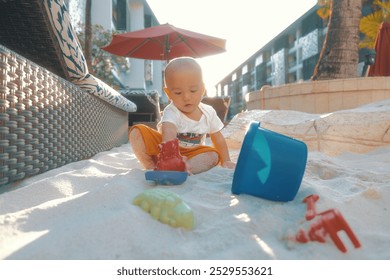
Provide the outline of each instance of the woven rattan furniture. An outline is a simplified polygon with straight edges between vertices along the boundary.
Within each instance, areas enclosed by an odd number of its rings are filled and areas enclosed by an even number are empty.
[[[17,53],[22,55],[26,58],[37,63],[48,70],[64,78],[68,79],[65,62],[61,59],[59,46],[53,43],[54,38],[48,22],[46,13],[43,6],[44,2],[35,0],[30,1],[14,0],[0,0],[0,44],[12,50]]]
[[[127,112],[119,109],[92,95],[85,93],[81,89],[32,62],[1,46],[0,47],[0,156],[0,185],[4,184],[52,169],[56,168],[71,162],[88,158],[99,152],[107,150],[127,142]]]
[[[1,0],[0,5],[0,186],[76,161],[86,159],[98,153],[126,143],[128,126],[128,112],[134,110],[135,106],[102,82],[97,80],[84,69],[79,67],[76,72],[71,67],[75,60],[66,53],[63,46],[79,50],[76,40],[69,42],[57,30],[64,29],[64,34],[70,34],[71,27],[63,28],[53,21],[53,15],[60,14],[49,9],[56,8],[62,13],[59,17],[61,24],[65,22],[66,9],[62,9],[63,1],[57,0]],[[79,59],[83,61],[82,53],[71,53]]]

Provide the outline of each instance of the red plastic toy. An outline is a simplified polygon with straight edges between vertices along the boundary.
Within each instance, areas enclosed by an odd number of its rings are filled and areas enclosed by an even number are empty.
[[[314,218],[316,215],[316,210],[315,203],[319,198],[319,196],[315,194],[313,194],[308,196],[302,201],[307,204],[307,208],[305,218],[306,220],[310,220]]]
[[[355,248],[362,247],[359,241],[346,221],[338,210],[334,209],[331,209],[318,214],[321,215],[322,226],[325,230],[325,232],[329,234],[331,238],[340,251],[346,252],[347,250],[342,241],[339,237],[337,233],[340,231],[344,231],[352,242]]]
[[[179,142],[177,138],[161,143],[159,146],[160,152],[157,156],[157,161],[156,166],[154,170],[177,171],[187,171],[187,167],[186,158],[181,155],[179,151]]]
[[[316,214],[315,203],[319,198],[319,195],[310,195],[303,200],[303,202],[307,203],[307,210],[305,216],[306,220],[311,220],[316,217],[317,218],[311,225],[308,231],[306,232],[302,229],[299,230],[295,237],[296,242],[306,243],[310,241],[315,241],[325,243],[327,234],[332,240],[335,244],[339,250],[345,253],[347,250],[342,241],[339,237],[338,234],[339,231],[344,231],[350,239],[355,248],[362,247],[359,241],[346,221],[339,211],[335,209],[332,209]]]

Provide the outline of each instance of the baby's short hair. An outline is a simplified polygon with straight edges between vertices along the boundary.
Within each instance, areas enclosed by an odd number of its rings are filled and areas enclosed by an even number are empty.
[[[202,71],[201,67],[197,61],[194,58],[190,57],[180,57],[173,59],[169,62],[165,68],[164,75],[164,84],[168,74],[172,71],[180,71],[184,69],[191,69],[197,71],[202,75]]]

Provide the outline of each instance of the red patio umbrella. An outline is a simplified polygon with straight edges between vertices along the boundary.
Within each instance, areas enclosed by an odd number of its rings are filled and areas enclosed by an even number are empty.
[[[177,57],[188,56],[198,58],[219,53],[224,52],[226,40],[206,35],[183,29],[175,27],[169,24],[165,24],[136,31],[115,35],[110,44],[102,48],[104,50],[115,55],[135,58],[157,60],[169,60]]]
[[[375,42],[375,49],[376,53],[375,60],[374,64],[369,67],[368,76],[390,76],[390,22],[383,22],[380,27],[378,35]]]

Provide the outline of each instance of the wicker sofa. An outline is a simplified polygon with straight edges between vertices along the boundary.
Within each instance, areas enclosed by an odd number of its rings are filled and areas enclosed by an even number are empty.
[[[126,143],[128,126],[128,113],[136,111],[136,106],[104,83],[88,73],[83,54],[67,17],[67,11],[62,0],[33,0],[29,1],[15,0],[1,0],[0,5],[0,186],[76,161],[86,159],[98,153]]]
[[[156,129],[156,124],[160,121],[161,117],[160,113],[159,94],[157,90],[147,91],[141,89],[137,90],[134,89],[130,90],[122,90],[120,91],[123,96],[132,102],[137,106],[137,112],[130,112],[128,116],[128,123],[130,127],[135,124],[142,123]]]

